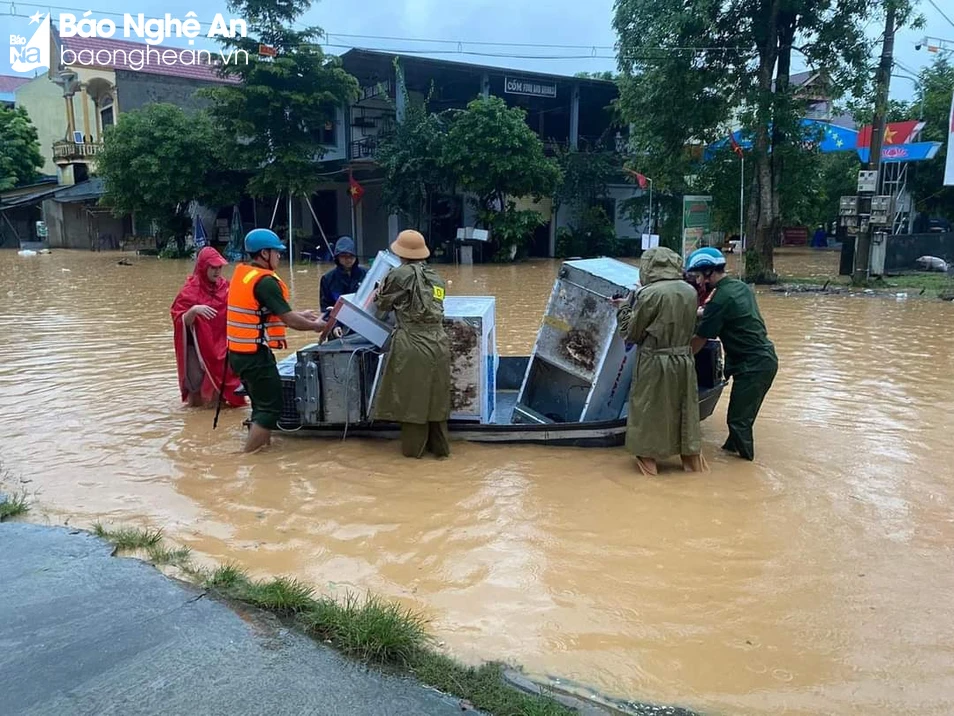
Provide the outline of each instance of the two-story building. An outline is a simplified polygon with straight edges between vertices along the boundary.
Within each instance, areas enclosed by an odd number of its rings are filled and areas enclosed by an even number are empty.
[[[628,132],[614,124],[610,106],[617,97],[617,86],[611,81],[531,72],[411,56],[396,57],[393,53],[354,49],[342,54],[343,67],[359,80],[360,97],[341,112],[323,161],[336,175],[313,196],[317,217],[328,235],[354,234],[360,255],[369,256],[386,247],[401,227],[399,217],[388,213],[382,197],[383,176],[375,161],[379,139],[399,121],[406,92],[411,101],[422,101],[429,95],[431,110],[464,109],[474,97],[494,95],[527,112],[527,124],[539,134],[549,152],[558,146],[576,149],[623,152]],[[465,196],[439,196],[434,202],[428,242],[439,250],[448,248],[460,227],[475,224],[475,211]],[[566,207],[555,211],[549,198],[533,206],[546,222],[531,244],[531,256],[553,256],[557,229],[568,222]],[[639,195],[641,191],[622,177],[609,188],[604,203],[615,220],[618,237],[638,238],[641,230],[621,214],[622,201]],[[364,189],[363,198],[352,211],[347,177],[349,170]],[[307,231],[314,225],[307,207],[293,215],[293,222]]]
[[[197,90],[223,82],[211,64],[189,63],[178,57],[163,57],[155,50],[149,55],[145,44],[113,39],[72,37],[60,38],[54,26],[52,34],[54,66],[45,73],[21,83],[15,89],[16,104],[26,109],[36,127],[45,162],[41,172],[58,178],[57,191],[35,198],[43,203],[43,215],[49,233],[48,242],[53,248],[118,248],[124,238],[137,233],[133,217],[114,217],[97,202],[103,191],[102,181],[94,177],[96,155],[102,148],[104,131],[120,119],[121,112],[134,110],[154,102],[168,102],[188,110],[202,108],[207,102],[196,94]]]

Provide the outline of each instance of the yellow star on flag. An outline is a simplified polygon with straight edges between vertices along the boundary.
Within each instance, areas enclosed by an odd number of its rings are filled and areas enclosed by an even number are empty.
[[[884,144],[893,144],[893,138],[898,132],[893,130],[889,127],[891,126],[886,126],[884,133]]]

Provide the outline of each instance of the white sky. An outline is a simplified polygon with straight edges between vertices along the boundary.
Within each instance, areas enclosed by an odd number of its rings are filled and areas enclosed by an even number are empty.
[[[400,51],[417,50],[435,57],[563,74],[582,71],[615,70],[612,47],[615,39],[611,24],[613,0],[553,0],[532,2],[516,0],[325,0],[314,5],[304,19],[327,30],[330,44]],[[55,0],[61,7],[79,14],[88,9],[98,18],[102,12],[142,12],[149,16],[160,16],[167,12],[180,18],[193,9],[202,21],[209,21],[217,10],[228,14],[223,0],[199,3],[194,0],[133,0],[126,2],[115,0]],[[902,29],[896,39],[897,73],[908,74],[907,69],[916,71],[930,63],[934,56],[913,46],[924,34],[954,40],[954,26],[925,0],[920,9],[927,23],[921,31]],[[27,36],[29,20],[4,15],[10,8],[5,1],[0,9],[0,74],[10,74],[7,37],[12,31]],[[892,97],[910,99],[914,83],[896,75],[892,82]],[[575,48],[512,47],[481,45],[477,43],[530,43],[579,46]],[[39,10],[46,12],[51,6],[12,1],[18,14],[29,15]],[[954,4],[949,0],[934,0],[940,8],[950,7],[946,14],[954,20]],[[504,55],[500,57],[460,54],[457,50]],[[400,38],[388,39],[341,37],[348,34]],[[410,38],[449,41],[444,43],[414,42]],[[871,26],[872,43],[876,41],[880,28]],[[549,55],[549,59],[531,59],[531,56]],[[54,21],[61,10],[53,5]],[[333,47],[331,51],[342,52],[347,48]]]

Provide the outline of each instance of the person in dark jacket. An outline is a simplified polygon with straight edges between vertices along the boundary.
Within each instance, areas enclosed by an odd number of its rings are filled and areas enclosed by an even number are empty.
[[[334,248],[335,267],[323,275],[320,281],[320,306],[329,314],[340,296],[355,292],[366,275],[367,271],[364,267],[360,266],[355,253],[355,244],[352,238],[347,236],[342,236],[337,241]]]

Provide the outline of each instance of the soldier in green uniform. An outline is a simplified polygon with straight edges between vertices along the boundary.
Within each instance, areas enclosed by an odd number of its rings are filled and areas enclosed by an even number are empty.
[[[451,409],[451,366],[450,343],[443,327],[445,284],[438,274],[423,261],[430,255],[423,236],[417,231],[407,230],[400,233],[390,248],[404,262],[386,276],[376,294],[375,305],[382,311],[395,311],[396,329],[392,337],[381,386],[375,401],[374,414],[376,419],[393,421],[401,424],[401,443],[404,456],[418,458],[428,451],[439,457],[448,457],[450,452],[447,422]]]
[[[637,467],[644,475],[657,475],[657,461],[679,454],[685,471],[703,471],[708,469],[702,456],[697,377],[690,346],[696,324],[698,302],[697,291],[683,280],[682,262],[678,254],[665,247],[654,247],[642,254],[639,279],[644,286],[632,297],[613,301],[617,308],[618,331],[627,342],[638,344],[627,418],[626,448],[636,456]]]
[[[704,248],[691,253],[687,262],[687,271],[701,274],[712,291],[706,303],[692,343],[693,352],[697,353],[709,339],[720,338],[725,356],[725,376],[733,378],[727,417],[729,436],[722,448],[750,461],[754,459],[753,426],[764,399],[774,380],[778,369],[778,361],[774,346],[767,336],[767,331],[752,289],[742,281],[725,275],[725,258],[718,249]]]

